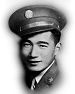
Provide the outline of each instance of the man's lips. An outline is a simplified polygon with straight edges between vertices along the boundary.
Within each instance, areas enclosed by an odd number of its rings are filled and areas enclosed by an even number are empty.
[[[28,60],[29,64],[34,65],[38,64],[39,62],[43,62],[41,61],[35,61],[29,60],[29,62]]]

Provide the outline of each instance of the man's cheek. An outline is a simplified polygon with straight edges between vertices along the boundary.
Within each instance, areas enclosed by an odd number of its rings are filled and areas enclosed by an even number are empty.
[[[27,57],[29,55],[29,51],[28,50],[24,50],[23,48],[22,52],[25,57]]]
[[[42,57],[44,57],[48,55],[49,55],[50,51],[48,50],[44,50],[40,53]]]
[[[42,60],[42,61],[46,61],[48,54],[47,56],[47,52],[46,54],[45,52],[40,55],[40,56]]]

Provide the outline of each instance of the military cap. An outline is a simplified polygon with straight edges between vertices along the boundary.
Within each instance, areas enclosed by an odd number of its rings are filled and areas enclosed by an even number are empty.
[[[54,8],[42,5],[30,5],[32,6],[27,6],[19,9],[17,10],[10,16],[9,21],[9,26],[12,32],[13,32],[22,37],[22,36],[34,33],[41,32],[48,30],[52,30],[54,29],[58,30],[54,32],[56,33],[57,31],[61,33],[61,31],[64,27],[66,24],[66,19],[63,14],[58,11]]]

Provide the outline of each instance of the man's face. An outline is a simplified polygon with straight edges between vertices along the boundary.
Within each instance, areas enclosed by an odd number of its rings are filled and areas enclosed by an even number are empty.
[[[24,41],[22,47],[22,51],[23,59],[27,68],[32,71],[41,71],[45,69],[47,67],[49,66],[47,65],[50,65],[54,57],[55,49],[55,45],[53,37],[51,32],[50,31],[48,32],[44,32],[33,36]]]

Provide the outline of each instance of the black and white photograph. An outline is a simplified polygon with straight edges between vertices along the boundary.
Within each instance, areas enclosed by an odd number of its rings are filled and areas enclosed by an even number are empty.
[[[32,0],[34,1],[28,0],[16,0],[18,1],[12,0],[3,1],[5,0],[1,1],[0,11],[1,13],[0,22],[0,33],[1,49],[0,72],[1,76],[0,77],[0,86],[1,88],[0,93],[3,94],[63,94],[67,93],[70,94],[74,94],[75,93],[74,89],[75,73],[74,74],[75,68],[74,51],[75,45],[74,40],[75,30],[74,32],[75,24],[75,15],[74,10],[75,6],[74,4],[74,0],[42,0],[44,1],[36,0]]]

